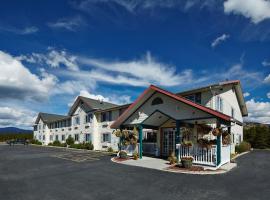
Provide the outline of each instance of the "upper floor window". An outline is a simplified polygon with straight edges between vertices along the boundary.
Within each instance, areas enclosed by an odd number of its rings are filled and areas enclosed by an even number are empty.
[[[80,123],[80,117],[78,116],[77,115],[74,119],[74,125],[79,125]]]
[[[151,105],[154,105],[163,104],[163,100],[159,97],[157,97],[152,101]]]
[[[107,111],[109,112],[105,112],[101,114],[101,122],[110,121],[112,121],[112,111]]]
[[[193,94],[186,96],[185,97],[185,98],[191,101],[196,103],[201,104],[201,93],[195,93],[197,94]]]
[[[220,96],[216,96],[216,110],[221,111],[219,112],[223,112],[223,100]]]
[[[43,124],[43,129],[47,128],[46,127],[46,124]]]
[[[87,123],[91,123],[93,118],[93,114],[92,113],[88,113],[85,117],[85,122]]]
[[[38,130],[41,130],[42,127],[40,123],[38,126]]]

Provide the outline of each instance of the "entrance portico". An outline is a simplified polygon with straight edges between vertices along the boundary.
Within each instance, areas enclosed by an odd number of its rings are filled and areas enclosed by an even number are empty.
[[[195,103],[184,98],[154,86],[150,86],[111,126],[113,128],[127,128],[131,129],[135,126],[137,127],[139,134],[139,154],[141,159],[143,151],[143,129],[152,129],[157,130],[157,139],[156,143],[157,147],[158,155],[162,157],[166,157],[173,153],[177,156],[178,160],[185,156],[193,156],[195,162],[218,166],[221,162],[221,140],[220,136],[212,136],[212,140],[217,142],[211,149],[207,149],[199,148],[198,141],[200,139],[200,130],[203,126],[218,127],[222,126],[224,128],[230,124],[230,117],[214,110]],[[186,140],[193,141],[194,145],[191,147],[181,145]]]

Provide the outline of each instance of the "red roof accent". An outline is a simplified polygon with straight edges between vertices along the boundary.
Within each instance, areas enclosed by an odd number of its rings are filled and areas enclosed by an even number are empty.
[[[136,101],[129,106],[125,111],[111,126],[112,127],[117,124],[117,122],[124,118],[128,111],[132,109],[142,98],[148,91],[152,89],[153,90],[158,92],[175,99],[191,106],[208,113],[210,114],[226,121],[230,121],[231,119],[231,117],[220,112],[216,111],[212,109],[193,102],[183,97],[179,96],[176,95],[170,92],[153,85],[149,85],[151,86],[143,92],[136,100]]]

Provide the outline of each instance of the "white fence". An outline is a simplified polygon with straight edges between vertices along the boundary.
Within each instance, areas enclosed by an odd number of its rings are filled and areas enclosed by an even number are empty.
[[[224,163],[230,162],[230,153],[231,155],[230,145],[222,145],[221,152],[221,164],[226,164]]]
[[[194,146],[188,147],[180,145],[179,151],[179,155],[180,159],[183,157],[192,156],[194,159],[193,163],[196,164],[202,164],[207,165],[216,166],[217,156],[217,149],[216,145],[213,145],[210,149],[204,148],[198,146]]]

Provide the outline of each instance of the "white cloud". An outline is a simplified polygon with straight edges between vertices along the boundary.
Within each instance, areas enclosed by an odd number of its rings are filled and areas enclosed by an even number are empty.
[[[270,92],[269,93],[268,91],[267,96],[270,100]]]
[[[270,124],[270,102],[260,102],[256,101],[253,99],[252,99],[246,102],[246,104],[248,109],[249,115],[245,120],[248,121],[254,122],[265,123]]]
[[[16,107],[0,107],[0,127],[14,126],[23,128],[25,127],[29,128],[33,124],[36,113],[32,111],[29,110]]]
[[[53,75],[46,73],[44,69],[41,70],[41,75],[39,76],[30,72],[28,68],[27,68],[19,61],[14,57],[0,50],[0,67],[1,71],[0,76],[0,98],[3,99],[7,98],[20,99],[25,99],[36,100],[40,101],[48,98],[48,94],[58,81],[56,77]]]
[[[65,29],[69,31],[77,31],[81,26],[85,25],[85,23],[81,16],[75,16],[77,17],[69,18],[64,18],[60,19],[55,22],[50,22],[47,24],[50,28],[57,29]]]
[[[0,26],[0,31],[3,31],[12,33],[20,35],[26,35],[33,34],[39,31],[39,29],[37,27],[33,26],[31,26],[23,28],[22,29],[11,26]]]
[[[17,57],[18,60],[25,61],[31,63],[45,64],[51,67],[56,68],[57,68],[63,65],[64,66],[65,66],[70,70],[75,71],[79,69],[78,65],[76,61],[76,56],[68,54],[65,50],[58,51],[52,48],[49,48],[47,53],[46,54],[38,53],[33,53],[30,55],[22,55]]]
[[[22,30],[21,33],[23,35],[32,34],[38,32],[39,29],[37,27],[31,26],[32,27],[27,27]]]
[[[92,9],[96,9],[97,8],[92,6],[100,3],[102,5],[105,3],[107,4],[109,8],[114,8],[115,5],[122,7],[122,8],[131,13],[134,14],[139,11],[144,10],[151,10],[160,8],[164,8],[169,9],[173,8],[185,11],[190,9],[194,7],[196,7],[200,9],[207,8],[216,8],[220,0],[219,1],[215,0],[209,0],[205,1],[197,0],[180,0],[182,1],[176,0],[128,0],[130,1],[124,0],[82,0],[84,1],[76,2],[72,2],[73,7],[88,13],[91,13]]]
[[[224,80],[227,79],[231,80],[232,79],[241,79],[242,82],[247,86],[254,86],[262,83],[263,75],[261,72],[253,71],[249,71],[245,70],[242,63],[238,64],[236,64],[231,67],[228,69],[223,73],[219,73],[219,75],[218,76]]]
[[[226,34],[222,34],[222,35],[218,37],[211,43],[211,47],[214,48],[220,44],[221,43],[227,40],[230,36]]]
[[[228,14],[233,13],[233,14],[237,14],[245,16],[246,18],[250,18],[252,22],[256,24],[266,19],[269,19],[270,17],[270,1],[266,0],[228,0],[224,2],[224,12]]]
[[[270,62],[269,62],[265,60],[265,61],[262,62],[262,65],[265,66],[270,66]]]
[[[250,95],[250,93],[248,92],[246,92],[242,95],[245,97],[251,96]]]
[[[270,74],[264,78],[264,83],[268,83],[266,84],[270,83]]]
[[[83,74],[83,76],[87,74],[90,77],[96,80],[118,84],[126,84],[136,86],[145,86],[151,84],[155,84],[165,86],[174,86],[191,83],[193,81],[193,75],[191,70],[185,70],[180,73],[176,73],[176,69],[174,66],[163,63],[156,61],[156,59],[152,57],[150,53],[147,53],[146,56],[141,59],[134,60],[128,61],[107,61],[102,59],[88,58],[78,58],[78,62],[98,69],[96,70],[89,71],[89,73]]]

